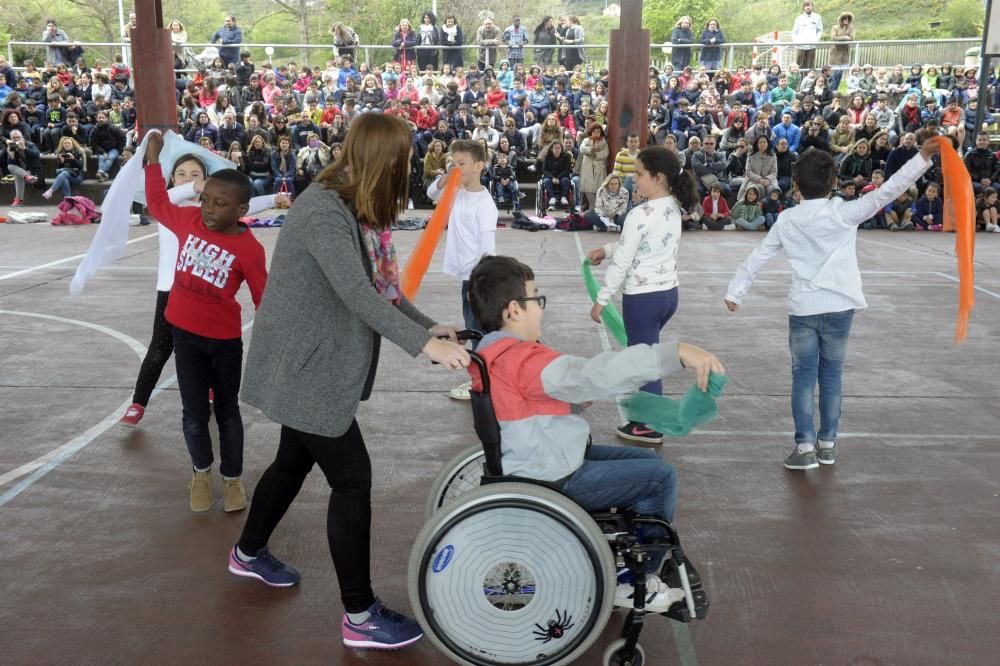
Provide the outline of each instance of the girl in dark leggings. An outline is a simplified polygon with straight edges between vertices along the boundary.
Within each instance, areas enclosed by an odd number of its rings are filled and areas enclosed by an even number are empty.
[[[256,487],[243,533],[229,554],[228,570],[236,575],[255,579],[276,588],[297,585],[301,575],[270,553],[269,541],[314,465],[318,465],[332,491],[327,510],[327,537],[346,612],[340,621],[343,642],[351,647],[392,649],[415,643],[423,634],[417,622],[386,608],[375,596],[371,583],[371,463],[355,415],[360,401],[369,398],[383,336],[414,357],[422,352],[448,369],[459,369],[470,362],[464,349],[438,336],[454,337],[455,328],[439,325],[419,311],[400,293],[390,227],[406,204],[412,139],[407,125],[393,114],[365,113],[354,121],[344,143],[342,157],[295,200],[273,253],[268,286],[256,318],[245,369],[242,398],[282,426],[277,454]]]
[[[675,153],[661,146],[654,146],[641,151],[636,158],[635,191],[646,201],[631,210],[625,219],[619,241],[591,251],[587,256],[595,265],[610,257],[604,286],[599,292],[591,311],[592,318],[599,323],[602,310],[619,291],[623,291],[622,312],[628,345],[659,343],[659,333],[675,313],[678,305],[677,257],[682,227],[682,210],[689,210],[697,204],[697,192],[693,177],[683,166]],[[662,434],[641,423],[630,422],[618,428],[618,436],[629,440],[655,444],[662,443]],[[662,393],[662,383],[657,381],[643,386],[641,390],[658,395]]]
[[[179,246],[177,237],[162,224],[158,228],[159,251],[157,297],[151,340],[141,365],[134,392],[133,401],[120,421],[123,425],[135,426],[140,422],[163,369],[174,350],[173,327],[164,317],[173,281]],[[171,170],[169,195],[172,203],[183,206],[199,206],[201,189],[206,181],[209,170],[204,160],[198,155],[191,153],[180,156],[174,163]],[[248,215],[274,207],[286,208],[291,204],[286,195],[268,195],[251,198]]]

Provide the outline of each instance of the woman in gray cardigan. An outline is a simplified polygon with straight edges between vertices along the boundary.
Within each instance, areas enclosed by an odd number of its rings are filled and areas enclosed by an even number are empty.
[[[316,182],[296,199],[279,237],[271,263],[269,282],[256,318],[245,371],[242,399],[282,426],[276,458],[259,480],[240,540],[230,553],[229,571],[279,587],[293,586],[301,576],[270,554],[266,544],[315,463],[320,467],[333,491],[328,511],[328,539],[346,612],[342,622],[343,642],[351,647],[398,648],[416,641],[422,636],[417,622],[385,608],[373,593],[370,580],[371,464],[355,416],[360,401],[369,397],[376,370],[381,338],[386,337],[414,357],[421,353],[452,370],[469,365],[465,349],[440,337],[455,339],[455,328],[436,324],[401,296],[389,227],[406,204],[411,145],[409,128],[391,114],[364,114],[354,121],[344,144],[342,158],[318,176]]]

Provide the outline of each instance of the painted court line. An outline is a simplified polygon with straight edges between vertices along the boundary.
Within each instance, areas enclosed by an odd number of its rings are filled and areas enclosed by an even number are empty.
[[[997,293],[984,288],[977,285],[974,286],[975,290],[980,292],[985,293],[996,298],[1000,299],[1000,294]],[[958,278],[942,272],[935,271],[936,274],[947,279],[956,283],[961,282]]]
[[[1000,439],[1000,434],[990,434],[912,433],[842,432],[838,432],[838,437],[844,438],[867,439],[895,439],[917,441],[966,440],[988,440],[992,441]],[[792,438],[795,432],[739,430],[728,431],[720,430],[694,430],[686,436],[740,437]]]
[[[0,281],[14,278],[37,271],[83,258],[87,255],[85,253],[69,257],[28,268],[0,276]],[[126,241],[126,245],[128,245],[152,238],[157,237],[157,232]]]
[[[677,622],[670,622],[671,626],[680,659],[681,666],[698,666],[698,661],[693,642],[686,624]],[[610,351],[611,346],[606,327],[599,323],[598,328],[603,350]],[[583,262],[585,255],[579,235],[574,235],[579,261]],[[628,423],[620,400],[616,401],[621,424]]]
[[[125,410],[132,404],[130,397],[101,421],[64,444],[36,459],[0,476],[0,486],[26,475],[27,477],[0,495],[0,507],[5,505],[76,453],[81,450],[117,424]],[[6,310],[0,310],[0,314],[31,317],[84,327],[106,334],[125,343],[136,353],[141,362],[146,352],[146,347],[131,337],[119,331],[94,323],[38,313]],[[159,384],[150,397],[156,397],[165,389],[175,383],[177,378],[176,373]],[[242,327],[243,332],[252,327],[253,319]]]

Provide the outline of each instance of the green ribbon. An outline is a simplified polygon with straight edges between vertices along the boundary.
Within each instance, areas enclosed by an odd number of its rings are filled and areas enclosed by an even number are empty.
[[[666,435],[675,436],[687,435],[696,427],[715,418],[718,413],[716,398],[720,397],[728,378],[724,375],[710,373],[707,392],[701,390],[694,384],[679,401],[659,395],[639,391],[622,401],[628,420],[644,424],[653,429]]]
[[[627,337],[622,316],[612,302],[604,307],[601,316],[602,320],[609,331],[621,346],[627,346]],[[585,258],[582,265],[582,273],[586,287],[592,301],[596,303],[597,296],[599,291],[599,285],[597,281],[594,277],[591,268],[591,261]]]

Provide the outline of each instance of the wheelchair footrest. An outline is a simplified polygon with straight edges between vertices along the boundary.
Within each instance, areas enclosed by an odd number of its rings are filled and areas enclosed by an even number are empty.
[[[661,570],[660,574],[660,578],[672,588],[682,588],[679,569],[674,560],[667,560]],[[699,574],[691,562],[685,556],[684,561],[689,584],[692,590],[699,589],[703,589],[702,580]]]
[[[667,617],[676,621],[686,623],[694,619],[702,620],[708,615],[709,603],[707,593],[702,589],[692,589],[692,594],[697,618],[692,617],[685,600],[680,601],[674,604],[667,612],[662,614]]]

